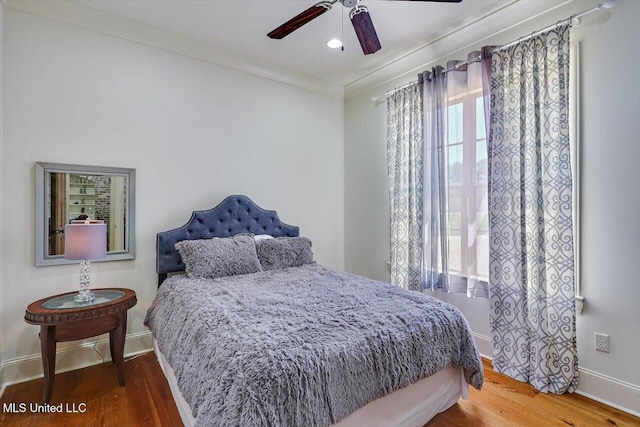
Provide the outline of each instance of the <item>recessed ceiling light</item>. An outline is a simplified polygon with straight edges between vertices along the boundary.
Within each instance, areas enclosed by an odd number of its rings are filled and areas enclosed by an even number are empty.
[[[327,46],[331,48],[336,49],[342,47],[342,42],[338,39],[332,39],[327,42]]]

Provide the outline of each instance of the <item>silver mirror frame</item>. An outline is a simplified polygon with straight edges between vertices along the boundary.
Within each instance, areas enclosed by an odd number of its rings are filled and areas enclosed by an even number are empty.
[[[127,176],[127,194],[125,210],[127,225],[125,232],[125,250],[108,252],[106,257],[92,262],[127,260],[135,259],[135,169],[97,166],[92,166],[36,162],[35,167],[35,266],[45,266],[77,263],[78,261],[64,259],[64,255],[49,255],[47,250],[48,240],[47,232],[48,228],[46,213],[47,194],[46,187],[46,174],[51,172],[64,173],[78,173],[102,175],[122,175]]]

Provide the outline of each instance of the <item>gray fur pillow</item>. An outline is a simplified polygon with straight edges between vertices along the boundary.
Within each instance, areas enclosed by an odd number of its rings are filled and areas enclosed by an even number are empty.
[[[311,240],[305,237],[278,237],[278,238],[262,240],[256,242],[258,257],[263,270],[273,270],[299,266],[313,262],[313,254],[311,248]]]
[[[213,278],[252,273],[263,271],[257,257],[254,237],[247,235],[238,235],[230,238],[218,238],[198,240],[188,240],[177,243],[175,247],[179,252],[184,263],[187,275],[192,278]]]

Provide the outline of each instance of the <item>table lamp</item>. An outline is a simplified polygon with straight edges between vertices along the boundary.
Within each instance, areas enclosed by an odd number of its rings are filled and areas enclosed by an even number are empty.
[[[73,299],[77,302],[88,302],[95,299],[95,295],[90,292],[90,260],[102,258],[106,256],[106,226],[103,221],[89,220],[82,221],[73,221],[69,224],[65,225],[64,239],[65,243],[64,258],[72,260],[81,260],[80,265],[80,291]]]

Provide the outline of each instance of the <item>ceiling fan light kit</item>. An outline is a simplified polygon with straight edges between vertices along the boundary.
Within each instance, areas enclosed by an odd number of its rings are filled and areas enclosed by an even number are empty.
[[[342,42],[338,39],[332,39],[327,42],[327,46],[333,49],[337,49],[341,47],[342,47]]]
[[[364,54],[367,55],[372,54],[381,49],[381,45],[369,13],[368,9],[364,6],[358,4],[359,0],[331,0],[329,1],[321,1],[312,6],[267,34],[271,39],[281,39],[323,14],[332,8],[333,4],[339,2],[345,7],[351,8],[349,16]],[[403,1],[445,2],[450,3],[459,3],[463,0],[399,0]]]

